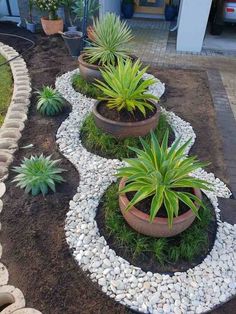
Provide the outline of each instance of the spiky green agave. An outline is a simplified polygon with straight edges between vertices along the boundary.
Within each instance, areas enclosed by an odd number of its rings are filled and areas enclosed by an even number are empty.
[[[64,106],[64,102],[65,102],[63,98],[58,91],[53,88],[50,86],[45,86],[40,90],[35,93],[38,95],[37,108],[37,109],[42,115],[49,116],[53,116],[58,114],[63,111]]]
[[[45,157],[43,154],[39,156],[32,156],[29,158],[24,158],[24,159],[19,167],[14,167],[13,170],[14,172],[18,173],[13,180],[13,182],[16,182],[19,187],[25,190],[26,193],[30,193],[35,196],[41,193],[44,195],[48,193],[50,188],[54,193],[56,190],[56,184],[64,182],[64,180],[60,174],[65,170],[57,166],[60,160],[52,160],[50,156]]]
[[[121,60],[118,61],[118,65],[116,67],[111,65],[107,66],[105,70],[101,71],[104,81],[104,82],[98,80],[94,85],[98,88],[103,92],[104,96],[98,97],[98,99],[107,101],[107,107],[110,109],[116,109],[117,111],[126,110],[131,113],[137,110],[141,111],[144,116],[146,116],[146,109],[152,110],[154,109],[153,105],[148,101],[151,100],[158,101],[159,99],[155,96],[148,92],[148,88],[156,82],[155,80],[151,78],[143,81],[142,77],[147,70],[147,67],[141,69],[142,65],[140,61],[138,60],[133,64],[130,59],[126,59],[125,61]]]
[[[185,151],[191,140],[191,139],[180,146],[181,137],[175,141],[171,148],[168,148],[168,142],[169,132],[167,131],[160,146],[154,132],[151,133],[151,141],[150,145],[140,137],[140,139],[143,149],[131,148],[137,154],[137,158],[124,159],[129,165],[118,170],[117,176],[127,178],[126,185],[119,193],[136,192],[133,198],[129,203],[126,209],[126,211],[139,202],[149,197],[152,197],[150,212],[150,221],[152,222],[163,204],[167,213],[169,227],[172,227],[174,216],[178,217],[180,202],[186,204],[194,213],[198,218],[198,205],[205,207],[203,203],[198,197],[191,193],[181,190],[187,188],[197,188],[207,190],[211,190],[208,182],[191,176],[192,172],[206,165],[206,163],[199,162],[195,157],[189,157],[185,155]]]

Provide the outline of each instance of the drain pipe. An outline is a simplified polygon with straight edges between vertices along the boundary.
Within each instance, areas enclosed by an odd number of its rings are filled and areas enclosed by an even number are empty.
[[[28,51],[34,48],[36,44],[35,43],[34,41],[22,36],[17,35],[13,34],[3,33],[0,32],[0,36],[6,36],[13,37],[25,40],[31,43],[31,46],[25,50],[20,54],[19,54],[11,59],[6,61],[1,64],[0,63],[0,67],[8,63],[9,63],[17,58],[21,56]]]
[[[85,46],[85,41],[87,33],[87,26],[88,10],[88,1],[90,0],[84,0],[84,9],[83,22],[82,27],[83,37],[83,41],[82,48],[86,47]]]

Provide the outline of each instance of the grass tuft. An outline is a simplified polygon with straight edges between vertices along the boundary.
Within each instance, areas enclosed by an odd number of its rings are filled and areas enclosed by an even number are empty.
[[[82,143],[86,149],[96,154],[106,158],[115,158],[120,159],[134,157],[135,153],[128,149],[128,147],[137,147],[141,148],[141,144],[139,138],[132,137],[123,139],[118,139],[109,134],[104,132],[96,126],[93,117],[91,113],[85,120],[82,127],[81,132],[81,137]],[[160,143],[161,142],[165,133],[168,128],[171,134],[171,130],[172,131],[167,121],[165,116],[162,114],[160,117],[158,125],[156,129],[155,128],[155,133]],[[147,140],[151,137],[148,135],[143,138]]]
[[[83,79],[80,75],[81,74],[75,74],[72,78],[72,85],[75,90],[88,97],[92,98],[97,99],[98,97],[103,95],[102,91],[96,87],[91,83],[89,83]]]
[[[9,64],[4,64],[6,65],[1,66],[0,71],[0,126],[3,124],[5,116],[7,112],[8,106],[10,105],[13,89],[13,80],[11,70]],[[0,54],[0,64],[4,63],[6,61]]]
[[[199,213],[201,220],[196,219],[192,226],[178,236],[170,238],[154,238],[142,235],[138,233],[128,226],[120,212],[118,198],[118,183],[111,185],[104,194],[101,205],[101,209],[104,213],[105,219],[105,227],[109,235],[112,236],[117,246],[121,247],[123,250],[128,251],[132,254],[134,258],[146,253],[150,254],[151,252],[159,264],[178,262],[179,261],[186,261],[191,262],[193,259],[206,253],[209,245],[208,234],[209,225],[213,219],[213,216],[209,208],[206,205],[206,209],[200,208]]]

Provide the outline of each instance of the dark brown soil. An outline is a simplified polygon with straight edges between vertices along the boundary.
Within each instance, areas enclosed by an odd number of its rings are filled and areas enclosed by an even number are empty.
[[[59,152],[55,140],[55,134],[62,121],[66,119],[69,112],[69,107],[67,107],[66,113],[55,118],[43,118],[36,113],[35,106],[35,97],[33,97],[29,114],[29,119],[24,130],[20,143],[20,147],[33,144],[33,149],[20,149],[15,155],[14,166],[19,165],[23,157],[28,157],[32,154],[39,154],[52,155],[56,159],[61,158],[61,167],[68,170],[63,174],[66,182],[58,186],[56,194],[50,194],[45,197],[41,196],[33,197],[25,194],[11,182],[14,175],[11,171],[9,178],[6,183],[8,192],[4,195],[4,209],[1,215],[2,230],[1,235],[1,243],[3,247],[2,262],[7,266],[10,276],[9,284],[13,285],[22,290],[28,307],[33,307],[39,310],[44,314],[58,314],[62,313],[71,314],[83,313],[87,314],[96,313],[131,313],[131,312],[104,295],[96,284],[94,284],[78,266],[69,250],[65,237],[64,226],[66,214],[69,208],[69,202],[73,197],[79,184],[79,175],[72,165]],[[43,84],[53,85],[57,76],[76,67],[77,63],[69,58],[62,40],[58,37],[48,37],[37,35],[38,46],[25,56],[31,75],[33,88],[41,88]],[[6,38],[0,36],[0,40],[10,44],[17,49],[22,50],[21,45],[28,47],[22,39],[16,40]],[[29,35],[20,30],[20,34]],[[18,27],[13,29],[18,32]]]
[[[208,171],[212,172],[226,183],[229,183],[222,147],[222,141],[216,122],[216,116],[209,88],[206,72],[202,71],[185,70],[177,69],[154,69],[150,68],[150,72],[162,81],[166,83],[166,92],[160,101],[160,104],[167,109],[174,112],[192,125],[197,137],[194,145],[190,153],[194,155],[196,154],[201,161],[205,161],[211,163],[207,168]]]
[[[195,257],[192,261],[188,261],[180,260],[174,263],[169,262],[162,265],[158,262],[156,258],[152,252],[144,252],[138,256],[134,256],[131,250],[126,246],[121,244],[116,237],[112,234],[105,224],[106,219],[105,216],[104,203],[104,199],[101,200],[96,217],[96,220],[101,234],[106,240],[111,249],[112,249],[120,256],[127,260],[132,264],[146,271],[165,273],[172,275],[175,272],[179,272],[186,271],[190,268],[192,268],[201,263],[212,248],[215,240],[216,228],[216,223],[214,210],[208,199],[204,195],[204,202],[211,211],[212,213],[212,220],[209,225],[207,230],[208,236],[208,244],[203,250],[200,256]],[[178,246],[180,242],[180,236],[175,236],[177,237],[170,238],[172,244]]]
[[[135,207],[144,213],[149,215],[150,214],[150,210],[153,197],[149,197],[139,202],[135,205]],[[180,202],[179,209],[179,215],[181,215],[185,213],[189,210],[189,207],[185,204],[186,203]],[[168,217],[167,212],[164,205],[159,209],[159,210],[156,216],[157,217],[161,217],[166,218]],[[129,192],[125,194],[130,202],[133,198],[136,192]],[[178,191],[191,193],[193,192],[191,189],[187,189],[187,188],[185,189],[178,189]]]
[[[156,112],[156,107],[155,109],[153,105],[153,110],[146,109],[146,116],[144,116],[140,110],[136,110],[132,113],[125,110],[118,111],[115,109],[109,109],[106,102],[100,102],[100,103],[97,109],[100,114],[101,115],[107,119],[119,122],[136,122],[143,121],[147,119],[152,117]]]
[[[14,166],[18,165],[23,157],[43,153],[47,155],[52,154],[53,158],[62,158],[61,165],[68,170],[64,175],[67,182],[59,186],[55,195],[51,194],[46,197],[38,196],[34,198],[25,194],[11,182],[13,177],[12,171],[6,183],[7,191],[3,199],[4,207],[1,217],[2,228],[1,239],[3,250],[2,262],[7,266],[10,276],[9,283],[21,289],[26,299],[27,306],[36,308],[46,314],[82,314],[131,313],[127,309],[104,295],[96,284],[94,284],[78,266],[74,260],[65,241],[64,226],[65,217],[71,200],[79,183],[79,175],[72,165],[61,156],[55,143],[55,134],[61,122],[65,119],[68,112],[56,118],[42,118],[35,112],[35,100],[33,96],[28,119],[19,147],[34,144],[34,149],[21,149],[15,155]],[[215,116],[210,97],[205,73],[179,70],[155,69],[154,73],[167,84],[167,92],[164,104],[194,125],[198,138],[193,150],[202,159],[212,161],[211,169],[221,178],[226,180],[224,163],[222,157],[221,144],[215,123]],[[33,88],[40,88],[43,84],[54,85],[56,76],[77,67],[77,62],[71,60],[60,37],[49,37],[31,34],[11,25],[5,25],[0,23],[0,32],[12,33],[29,37],[37,41],[37,47],[24,55],[31,74]],[[28,48],[30,44],[21,39],[12,38],[0,35],[0,41],[12,46],[20,52]],[[234,300],[220,309],[214,313],[234,313]]]

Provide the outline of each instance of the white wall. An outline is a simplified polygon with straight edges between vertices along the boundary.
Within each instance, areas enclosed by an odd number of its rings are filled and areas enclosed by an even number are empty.
[[[100,0],[100,16],[103,16],[105,13],[110,12],[117,13],[115,14],[119,15],[121,14],[120,10],[121,4],[121,0]]]
[[[179,22],[177,38],[177,48],[176,46],[177,51],[201,52],[202,47],[204,38],[207,24],[211,5],[212,0],[181,0],[179,16]]]

